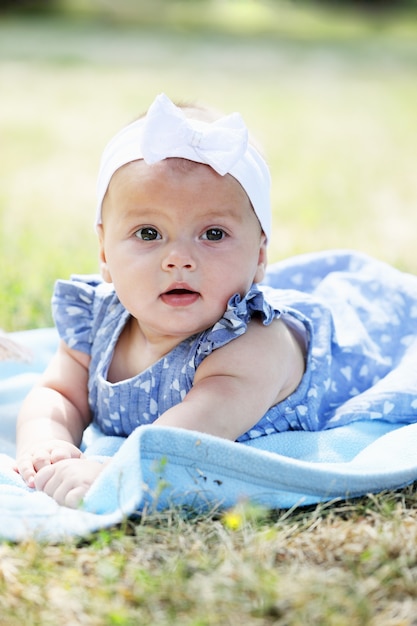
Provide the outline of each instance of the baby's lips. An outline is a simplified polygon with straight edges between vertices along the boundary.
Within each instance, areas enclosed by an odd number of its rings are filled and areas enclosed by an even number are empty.
[[[200,296],[198,292],[191,290],[181,288],[179,289],[173,289],[163,293],[161,296],[161,298],[164,303],[174,307],[179,306],[187,306],[192,304],[198,300]]]

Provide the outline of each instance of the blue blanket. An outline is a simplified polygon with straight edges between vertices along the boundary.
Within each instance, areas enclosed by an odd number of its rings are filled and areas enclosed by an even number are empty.
[[[88,493],[82,508],[74,511],[60,506],[43,493],[28,489],[13,469],[15,450],[15,422],[20,403],[47,363],[57,344],[55,329],[40,329],[10,334],[12,338],[31,351],[33,358],[28,362],[9,360],[0,362],[0,538],[17,541],[33,536],[50,541],[60,541],[69,536],[86,536],[91,532],[123,521],[126,517],[151,508],[162,509],[173,505],[190,507],[196,510],[226,509],[242,501],[252,501],[269,508],[288,508],[402,487],[417,479],[417,424],[408,416],[390,414],[388,422],[373,411],[373,402],[391,402],[402,391],[398,381],[404,379],[408,394],[417,385],[417,347],[415,356],[408,350],[385,379],[379,381],[376,388],[363,393],[369,413],[364,415],[362,407],[357,419],[348,424],[314,432],[300,430],[273,434],[239,444],[202,434],[173,428],[147,426],[139,428],[126,439],[102,436],[91,427],[84,437],[85,454],[98,458],[111,457],[110,461]],[[270,284],[279,278],[281,285],[285,284],[285,275],[293,283],[301,266],[325,266],[326,255],[305,255],[273,266],[268,279]],[[392,276],[412,299],[415,285],[415,305],[417,309],[417,279],[396,271]],[[410,346],[417,335],[414,312],[410,307]],[[390,268],[378,264],[379,271],[391,272]]]

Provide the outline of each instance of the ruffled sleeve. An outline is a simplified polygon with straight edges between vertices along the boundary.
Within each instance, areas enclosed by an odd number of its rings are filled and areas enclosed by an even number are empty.
[[[60,280],[56,282],[52,300],[52,312],[55,324],[60,337],[66,342],[69,347],[90,354],[92,341],[92,329],[94,313],[94,304],[96,288],[102,282],[100,276],[92,275],[90,276],[74,276],[69,280]]]
[[[254,284],[249,291],[243,298],[238,293],[230,298],[227,308],[222,318],[210,329],[200,335],[199,344],[197,348],[195,362],[195,368],[199,365],[205,357],[209,355],[214,350],[228,343],[235,338],[245,333],[249,322],[255,316],[261,319],[264,325],[268,325],[275,319],[281,316],[281,311],[275,308],[265,300],[264,295]]]

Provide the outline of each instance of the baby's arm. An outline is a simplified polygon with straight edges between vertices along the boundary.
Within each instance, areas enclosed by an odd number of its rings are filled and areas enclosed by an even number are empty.
[[[65,343],[61,342],[55,355],[38,383],[27,396],[19,414],[17,426],[17,469],[29,486],[34,486],[34,476],[40,469],[63,459],[78,458],[82,455],[79,448],[83,432],[90,422],[90,413],[88,405],[87,388],[89,356],[81,352],[69,348]]]
[[[193,387],[181,403],[170,409],[155,421],[155,425],[169,425],[207,433],[234,440],[255,425],[271,406],[284,399],[296,389],[300,382],[304,372],[304,355],[301,343],[283,321],[278,319],[269,326],[263,326],[259,320],[252,320],[245,334],[216,350],[204,360],[197,370]]]

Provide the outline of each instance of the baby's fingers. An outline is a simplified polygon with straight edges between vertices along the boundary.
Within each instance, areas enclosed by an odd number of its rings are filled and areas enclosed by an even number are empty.
[[[58,447],[52,450],[45,448],[37,449],[34,453],[25,455],[22,459],[19,460],[18,466],[18,470],[29,487],[34,487],[34,477],[37,472],[61,459],[70,458],[70,452],[65,449],[65,447]]]
[[[32,456],[32,462],[36,472],[51,464],[53,464],[63,460],[74,458],[79,458],[83,455],[76,446],[67,442],[57,442],[56,444],[52,444],[45,448],[39,448]]]
[[[82,454],[79,449],[69,444],[64,447],[58,446],[51,450],[50,455],[50,463],[55,463],[59,461],[74,458],[81,458]]]
[[[70,508],[76,509],[80,507],[82,503],[88,489],[87,485],[78,485],[67,492],[64,498],[63,505]]]
[[[20,458],[16,463],[15,470],[18,472],[29,487],[34,488],[35,484],[34,483],[34,478],[36,471],[33,465],[31,455],[27,455]]]
[[[56,467],[50,464],[50,465],[43,468],[37,473],[34,479],[34,485],[38,491],[44,491],[52,496],[54,491],[57,487],[58,483],[56,479]]]
[[[58,504],[73,508],[77,508],[80,504],[88,490],[101,472],[103,468],[102,464],[96,461],[92,461],[84,458],[85,459],[67,459],[43,468],[36,475],[34,480],[36,489],[44,492],[55,499]]]
[[[58,504],[72,508],[76,508],[80,505],[89,485],[84,484],[78,476],[76,472],[71,471],[72,468],[64,462],[45,467],[36,474],[35,481],[36,489],[44,492],[55,499]]]
[[[45,448],[45,449],[39,448],[36,452],[32,454],[32,464],[36,472],[45,467],[51,464],[51,454],[49,450]]]

